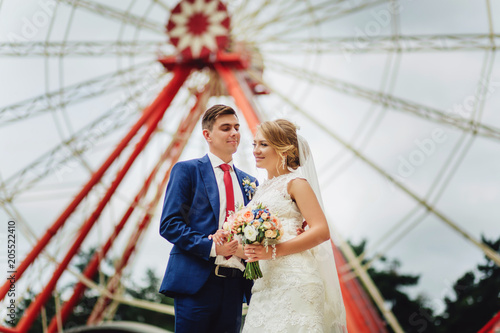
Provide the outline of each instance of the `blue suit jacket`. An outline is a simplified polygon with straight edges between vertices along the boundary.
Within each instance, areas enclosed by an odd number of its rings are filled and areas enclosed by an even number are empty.
[[[209,261],[212,241],[207,238],[209,234],[214,234],[218,228],[218,223],[220,208],[219,192],[210,158],[206,154],[204,157],[177,163],[172,169],[164,201],[160,225],[160,235],[175,245],[171,251],[165,274],[159,291],[169,297],[186,294],[191,295],[199,291],[207,280],[213,267],[213,261]],[[234,167],[243,194],[245,206],[249,202],[242,185],[243,178],[249,177],[253,182],[257,179]],[[250,280],[244,294],[249,299],[251,285]]]

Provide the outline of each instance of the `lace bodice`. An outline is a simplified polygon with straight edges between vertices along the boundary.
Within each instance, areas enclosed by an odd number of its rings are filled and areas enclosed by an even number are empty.
[[[297,206],[288,193],[287,189],[288,183],[292,180],[301,177],[296,173],[291,173],[283,175],[271,179],[265,180],[263,184],[258,187],[252,200],[251,201],[250,205],[254,204],[261,203],[267,206],[273,214],[275,214],[280,220],[283,226],[284,232],[281,241],[284,241],[296,236],[296,229],[302,226],[303,218]]]
[[[324,284],[319,271],[318,261],[314,257],[312,250],[307,250],[302,252],[285,256],[280,256],[274,260],[264,260],[258,261],[264,277],[256,280],[252,289],[252,297],[243,332],[305,332],[345,332],[339,316],[325,315],[325,305],[326,301]],[[295,202],[291,198],[287,190],[289,182],[302,176],[293,172],[267,180],[258,188],[250,205],[261,203],[269,208],[272,214],[276,214],[280,220],[284,231],[283,235],[279,242],[284,242],[297,236],[297,228],[302,227],[303,217]]]

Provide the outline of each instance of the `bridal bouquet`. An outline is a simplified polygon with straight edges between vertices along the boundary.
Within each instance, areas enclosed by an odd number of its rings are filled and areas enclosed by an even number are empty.
[[[251,207],[245,207],[228,217],[227,221],[223,224],[223,229],[227,231],[232,235],[240,235],[243,244],[254,244],[259,243],[265,246],[267,252],[268,245],[276,243],[281,237],[283,233],[282,227],[280,221],[275,215],[271,213],[267,207],[261,204],[257,204]],[[254,280],[263,276],[258,261],[247,264],[244,274],[245,278]]]

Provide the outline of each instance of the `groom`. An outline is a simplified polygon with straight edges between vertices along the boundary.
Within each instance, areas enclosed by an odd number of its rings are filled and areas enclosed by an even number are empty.
[[[209,153],[201,158],[177,163],[172,169],[166,192],[160,224],[160,235],[175,245],[171,251],[164,278],[159,292],[175,299],[175,332],[240,332],[242,305],[245,294],[247,301],[250,296],[251,282],[243,278],[244,265],[238,255],[243,256],[242,250],[238,246],[237,240],[217,244],[207,237],[220,229],[228,214],[241,204],[246,205],[249,200],[243,187],[243,180],[248,179],[252,182],[256,182],[255,178],[233,167],[232,156],[236,151],[240,142],[239,122],[235,112],[231,107],[223,105],[214,105],[205,112],[202,121],[203,135],[209,146]]]

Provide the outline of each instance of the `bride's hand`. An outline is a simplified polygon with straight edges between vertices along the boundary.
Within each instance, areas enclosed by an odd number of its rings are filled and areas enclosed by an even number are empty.
[[[297,235],[299,235],[303,233],[304,231],[305,233],[305,229],[307,226],[307,221],[304,221],[302,225],[302,227],[297,228]]]
[[[245,245],[244,252],[248,259],[247,258],[246,262],[252,262],[260,260],[268,260],[272,258],[272,247],[268,245],[268,250],[266,253],[266,249],[263,245],[257,244],[248,244],[250,245]]]

